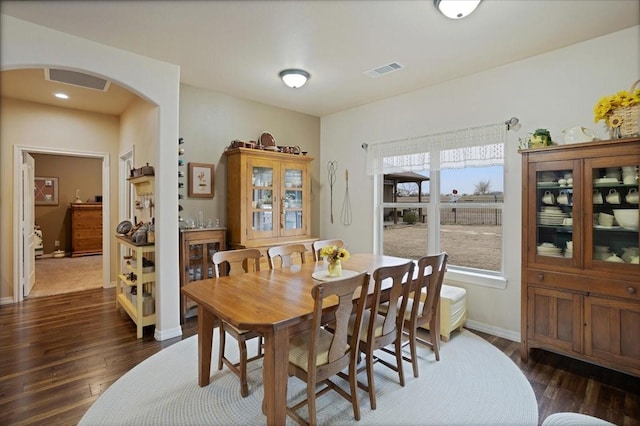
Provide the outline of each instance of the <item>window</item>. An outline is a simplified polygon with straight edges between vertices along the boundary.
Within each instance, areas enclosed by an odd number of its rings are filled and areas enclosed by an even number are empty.
[[[424,255],[445,251],[449,254],[449,271],[475,277],[473,282],[496,279],[502,283],[503,260],[502,217],[504,201],[504,172],[503,161],[504,139],[498,135],[494,143],[486,144],[486,138],[477,138],[480,143],[474,146],[472,139],[467,146],[448,148],[445,137],[441,143],[422,144],[422,152],[414,148],[408,153],[402,155],[382,156],[381,161],[383,172],[378,184],[382,183],[379,200],[379,226],[382,230],[379,240],[380,251],[387,255],[416,259]]]

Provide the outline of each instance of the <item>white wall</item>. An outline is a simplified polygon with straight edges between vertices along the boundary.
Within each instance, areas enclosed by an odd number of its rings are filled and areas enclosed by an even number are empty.
[[[346,228],[337,221],[331,224],[327,214],[321,215],[321,234],[345,238],[354,251],[370,251],[373,246],[373,179],[366,175],[365,156],[361,144],[429,134],[504,121],[513,116],[520,118],[523,127],[518,133],[510,132],[506,150],[504,230],[507,288],[502,290],[463,284],[468,292],[468,312],[471,325],[518,341],[520,330],[521,183],[521,160],[517,150],[519,138],[538,128],[548,128],[555,140],[562,140],[562,130],[579,124],[593,129],[600,138],[608,138],[602,123],[594,124],[592,108],[600,98],[630,87],[640,76],[640,25],[632,28],[470,76],[324,117],[321,122],[321,151],[323,163],[336,158],[340,164],[340,173],[348,166],[353,186],[359,189],[351,192],[354,222]],[[322,212],[328,212],[328,191],[325,183],[321,193]],[[336,194],[344,194],[344,180],[338,179],[334,188],[334,210]],[[382,78],[403,78],[401,71]],[[324,167],[321,171],[321,182],[327,181]]]
[[[179,67],[93,42],[4,15],[0,15],[2,70],[51,66],[82,71],[109,79],[129,89],[158,107],[158,137],[155,143],[156,175],[156,185],[164,189],[156,195],[156,207],[157,289],[156,296],[157,320],[155,338],[161,340],[180,335],[181,331],[179,320],[177,198],[177,156],[179,81]],[[14,249],[17,245],[17,236],[12,227],[14,211],[7,215],[3,212],[0,222],[3,237],[0,246],[0,258],[3,262],[0,274],[0,291],[6,292],[13,287],[13,269]],[[0,195],[3,205],[16,202],[13,190],[13,177],[10,184],[0,184]],[[16,296],[2,293],[2,299]]]

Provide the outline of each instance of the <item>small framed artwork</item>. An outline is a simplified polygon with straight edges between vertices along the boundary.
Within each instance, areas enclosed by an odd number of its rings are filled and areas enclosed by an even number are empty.
[[[35,205],[58,205],[58,177],[34,177],[34,197]]]
[[[214,164],[196,163],[189,162],[188,165],[188,178],[189,182],[188,187],[188,196],[198,198],[214,198]]]

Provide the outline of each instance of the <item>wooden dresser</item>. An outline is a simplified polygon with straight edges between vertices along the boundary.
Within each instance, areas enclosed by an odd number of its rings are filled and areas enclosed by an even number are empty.
[[[71,237],[72,251],[71,256],[75,257],[89,255],[102,254],[102,203],[71,203]]]

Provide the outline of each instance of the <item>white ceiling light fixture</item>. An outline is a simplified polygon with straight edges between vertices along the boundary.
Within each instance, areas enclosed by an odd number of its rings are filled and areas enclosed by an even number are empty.
[[[434,0],[435,7],[445,16],[451,19],[460,19],[465,17],[472,13],[478,6],[481,0]]]
[[[292,88],[299,88],[303,86],[307,81],[310,77],[309,73],[303,70],[299,69],[287,69],[280,72],[279,75],[280,77],[286,85]]]
[[[55,93],[54,96],[59,99],[69,99],[69,96],[67,94],[63,93]]]

